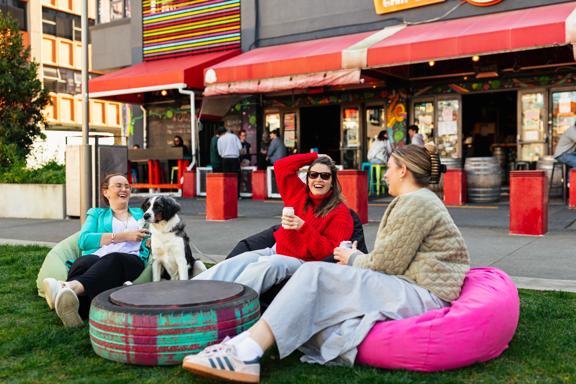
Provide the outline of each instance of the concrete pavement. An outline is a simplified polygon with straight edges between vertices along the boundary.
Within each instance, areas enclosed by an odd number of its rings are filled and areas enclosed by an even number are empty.
[[[558,289],[576,292],[576,252],[574,248],[576,233],[576,211],[570,210],[559,201],[553,201],[549,208],[549,232],[542,237],[508,235],[509,207],[506,203],[490,205],[471,205],[455,208],[449,207],[449,211],[462,232],[470,251],[473,266],[493,266],[503,270],[513,277],[519,287],[539,289]],[[282,206],[280,200],[265,201],[239,200],[239,215],[237,219],[221,222],[205,222],[205,199],[186,199],[181,201],[183,207],[181,215],[187,224],[187,231],[193,242],[193,252],[205,260],[220,261],[233,247],[237,241],[279,222]],[[0,243],[52,245],[80,229],[79,219],[54,220],[14,219],[0,218]],[[389,201],[389,199],[371,201],[369,207],[369,223],[364,226],[368,249],[372,248],[379,222]],[[131,202],[137,207],[141,202],[135,196]]]

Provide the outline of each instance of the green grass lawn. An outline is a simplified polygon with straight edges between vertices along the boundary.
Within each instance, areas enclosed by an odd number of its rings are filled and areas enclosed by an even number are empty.
[[[125,365],[105,360],[94,354],[91,348],[87,327],[70,330],[63,328],[56,314],[49,310],[44,299],[37,296],[35,282],[37,272],[48,249],[42,247],[0,246],[0,383],[207,383],[178,367],[144,367]],[[262,381],[272,383],[455,383],[576,383],[576,294],[521,290],[521,314],[519,328],[508,349],[496,360],[459,370],[436,373],[421,373],[401,371],[388,371],[364,367],[349,368],[311,365],[300,363],[297,355],[280,361],[272,353],[263,359]]]

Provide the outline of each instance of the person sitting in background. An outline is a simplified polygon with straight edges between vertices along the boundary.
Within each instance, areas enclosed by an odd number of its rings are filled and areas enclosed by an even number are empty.
[[[53,278],[44,279],[43,284],[47,302],[50,308],[55,310],[65,327],[74,327],[82,325],[82,319],[88,316],[91,301],[100,293],[111,288],[122,286],[124,282],[134,280],[142,273],[148,260],[150,251],[146,243],[149,231],[139,227],[138,220],[142,219],[144,212],[139,208],[129,208],[128,205],[131,194],[131,188],[126,178],[120,174],[109,174],[103,181],[100,188],[101,192],[109,206],[108,208],[93,208],[88,210],[86,220],[82,227],[78,245],[83,254],[70,267],[66,282],[58,281]]]
[[[240,283],[250,287],[260,294],[274,285],[290,277],[305,261],[322,260],[332,254],[333,249],[344,240],[349,240],[353,230],[353,222],[350,212],[343,202],[335,164],[327,155],[319,156],[315,153],[290,156],[277,161],[274,167],[278,189],[286,207],[292,207],[295,213],[282,215],[282,226],[273,233],[277,243],[271,247],[246,252],[224,261],[195,277],[194,279],[227,281]],[[299,169],[310,164],[305,185],[298,176]]]
[[[576,168],[576,126],[573,125],[566,129],[566,130],[561,136],[555,150],[554,157],[556,160],[565,164],[572,168]]]
[[[287,156],[287,150],[281,137],[279,129],[277,129],[270,132],[270,137],[271,141],[267,153],[267,160],[270,164],[274,165],[276,161],[283,158]]]
[[[190,156],[189,148],[185,145],[183,140],[181,136],[177,135],[175,135],[173,139],[172,146],[173,147],[182,147],[183,149],[183,154],[184,158],[189,158]]]
[[[392,147],[388,138],[388,134],[386,130],[381,130],[376,139],[372,144],[369,151],[367,156],[369,161],[372,163],[381,164],[386,164],[392,152]]]
[[[422,146],[424,146],[424,140],[422,134],[419,134],[419,127],[416,125],[410,125],[408,129],[408,134],[410,138],[410,144]]]
[[[470,263],[468,251],[463,238],[443,203],[427,186],[432,173],[431,155],[424,147],[408,145],[394,151],[388,162],[386,177],[391,193],[395,197],[386,210],[380,224],[372,253],[364,254],[357,250],[338,247],[334,251],[338,264],[319,262],[306,263],[299,268],[272,302],[257,323],[248,330],[233,338],[207,348],[197,354],[185,357],[182,368],[198,374],[222,380],[257,383],[260,377],[260,360],[265,350],[276,344],[281,359],[298,349],[304,353],[302,361],[323,364],[334,362],[347,365],[354,365],[358,347],[377,321],[401,319],[420,315],[431,310],[444,308],[458,298]],[[226,365],[218,364],[214,361],[225,361]]]

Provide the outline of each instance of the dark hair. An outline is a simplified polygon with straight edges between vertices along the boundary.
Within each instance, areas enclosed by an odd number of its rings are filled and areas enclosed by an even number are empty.
[[[109,188],[109,183],[111,178],[118,176],[127,177],[123,174],[119,173],[113,173],[105,176],[100,185],[100,189],[102,197],[106,203],[107,206],[109,206],[109,200],[104,196],[103,191]]]
[[[387,135],[387,131],[385,130],[383,130],[379,132],[377,138],[380,142],[381,141],[385,140]]]
[[[276,136],[280,136],[280,129],[276,129],[271,131],[270,130],[270,134],[275,134]]]
[[[239,135],[243,133],[247,134],[245,133],[247,133],[246,130],[242,129],[239,131]]]
[[[173,139],[173,141],[174,146],[183,146],[184,144],[184,142],[181,136],[177,135],[175,135]],[[176,145],[174,142],[176,139],[179,139],[180,143],[179,145]]]
[[[321,217],[325,216],[338,205],[344,201],[342,194],[342,189],[337,176],[337,169],[333,160],[324,156],[318,158],[310,164],[309,169],[310,169],[316,164],[322,164],[328,166],[332,175],[331,181],[332,193],[329,197],[325,199],[315,208],[314,213],[315,214]],[[313,205],[312,199],[307,195],[305,209]],[[307,192],[310,192],[308,184],[308,178],[307,176],[306,187]]]
[[[219,135],[225,134],[227,130],[226,129],[224,126],[220,126],[216,129],[216,133]]]
[[[421,186],[427,186],[430,182],[432,170],[431,152],[425,147],[411,144],[401,147],[399,147],[392,152],[392,157],[397,165],[400,166],[405,165],[406,167],[412,174],[416,183]]]
[[[419,127],[417,125],[413,124],[414,125],[410,125],[408,128],[408,130],[412,130],[416,132],[417,134],[419,131]]]

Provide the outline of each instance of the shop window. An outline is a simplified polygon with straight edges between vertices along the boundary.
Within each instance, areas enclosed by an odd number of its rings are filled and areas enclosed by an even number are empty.
[[[60,96],[60,104],[59,102],[60,110],[60,121],[64,122],[73,123],[75,122],[75,111],[74,98],[67,96]]]
[[[106,120],[106,116],[105,103],[103,102],[95,101],[91,103],[90,117],[90,121],[92,124],[99,125],[105,125]]]
[[[72,42],[64,41],[59,41],[59,66],[67,66],[74,67],[74,48]]]
[[[44,63],[57,64],[57,60],[56,39],[49,37],[45,36],[43,37],[42,54],[42,59]]]
[[[130,0],[98,0],[98,23],[105,23],[130,17],[131,15]]]
[[[108,103],[107,108],[107,125],[112,126],[119,126],[121,125],[120,116],[120,105],[115,103]]]

